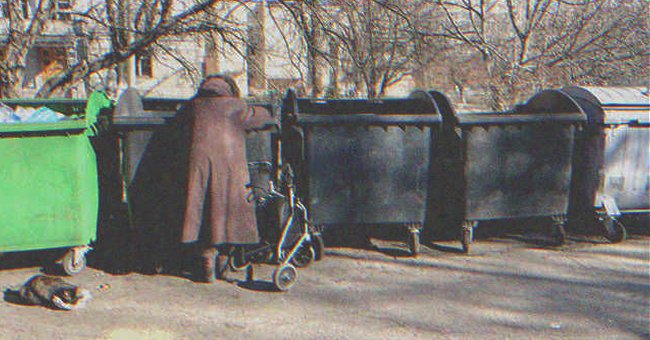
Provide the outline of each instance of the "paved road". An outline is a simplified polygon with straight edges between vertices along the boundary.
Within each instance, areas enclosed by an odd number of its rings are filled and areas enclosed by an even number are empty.
[[[85,309],[68,312],[58,312],[39,307],[27,307],[4,302],[0,303],[0,338],[113,338],[117,339],[234,338],[288,339],[303,338],[495,338],[650,338],[650,236],[634,235],[626,243],[614,245],[591,239],[571,239],[569,244],[559,249],[539,247],[521,237],[500,237],[481,240],[473,246],[471,255],[467,256],[450,251],[457,243],[445,243],[423,248],[423,254],[417,259],[403,257],[402,245],[395,242],[375,241],[379,249],[328,248],[327,258],[300,272],[297,284],[287,293],[267,292],[264,282],[242,287],[234,283],[198,284],[183,278],[135,274],[111,275],[92,268],[69,280],[91,289],[103,283],[109,283],[111,288],[95,297]],[[36,266],[0,270],[0,285],[3,289],[19,284],[40,270]],[[268,279],[273,268],[266,266],[256,272],[260,280]],[[244,278],[236,274],[233,279]]]

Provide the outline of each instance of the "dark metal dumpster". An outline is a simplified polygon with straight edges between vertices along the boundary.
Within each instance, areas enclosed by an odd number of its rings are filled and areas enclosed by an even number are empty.
[[[128,202],[129,187],[135,176],[140,162],[152,136],[172,119],[175,115],[182,102],[181,100],[160,100],[166,105],[156,105],[156,101],[145,107],[144,101],[135,88],[128,88],[120,96],[114,111],[112,119],[113,130],[117,133],[117,140],[119,151],[120,170],[122,183],[122,199],[124,203]]]
[[[112,119],[112,126],[116,136],[116,145],[119,150],[120,176],[122,183],[122,202],[126,204],[133,240],[131,245],[136,256],[142,260],[147,268],[151,265],[157,266],[174,261],[172,249],[178,244],[185,206],[185,192],[187,188],[187,157],[190,144],[190,125],[183,121],[188,117],[182,113],[187,99],[151,98],[142,98],[135,89],[127,89],[119,99]],[[278,124],[258,126],[247,132],[247,155],[249,162],[252,189],[259,196],[270,190],[270,182],[275,179],[279,165],[278,148],[279,139]],[[248,101],[249,106],[256,110],[256,114],[271,114],[276,111],[273,104]],[[157,256],[172,257],[166,259]]]
[[[473,238],[473,230],[480,221],[551,217],[554,225],[554,240],[556,244],[563,244],[565,235],[564,227],[568,209],[574,134],[578,125],[586,119],[576,106],[553,111],[534,98],[511,112],[497,113],[463,113],[445,117],[445,136],[449,149],[455,151],[446,153],[448,166],[444,173],[454,190],[446,190],[443,210],[454,217],[455,224],[462,224],[461,240],[463,251],[467,253]]]
[[[650,136],[650,99],[648,88],[636,87],[568,87],[552,93],[558,98],[550,104],[559,107],[575,103],[588,119],[585,128],[577,134],[575,155],[573,164],[574,172],[572,181],[570,219],[572,225],[581,226],[598,223],[605,227],[606,237],[613,242],[620,242],[626,238],[626,229],[619,219],[622,214],[647,214],[650,210],[650,169],[649,156]],[[538,96],[542,100],[548,100],[549,93],[542,92]]]
[[[112,123],[119,136],[120,157],[123,182],[123,197],[125,204],[128,200],[128,188],[135,177],[146,150],[155,132],[172,133],[166,130],[175,120],[177,112],[182,109],[187,100],[183,99],[141,97],[135,89],[129,88],[120,96],[113,116]],[[247,139],[247,156],[256,176],[261,172],[265,178],[254,178],[254,186],[260,186],[267,187],[272,175],[276,174],[279,159],[278,154],[279,132],[276,126],[260,126],[249,131]],[[257,107],[268,110],[272,116],[276,110],[273,104],[248,101],[249,106]],[[179,155],[169,155],[173,158]]]
[[[298,194],[305,198],[311,221],[326,233],[328,229],[391,225],[405,226],[410,232],[408,240],[410,251],[415,256],[419,250],[419,232],[425,220],[427,204],[434,194],[429,187],[435,167],[438,163],[434,149],[438,145],[439,131],[442,120],[437,103],[430,93],[419,91],[413,93],[409,98],[393,99],[345,99],[327,100],[304,98],[297,98],[293,91],[289,91],[282,109],[283,133],[283,157],[296,169]]]

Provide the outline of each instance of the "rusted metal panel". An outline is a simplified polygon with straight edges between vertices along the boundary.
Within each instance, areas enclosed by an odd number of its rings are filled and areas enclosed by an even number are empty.
[[[294,98],[284,106],[283,120],[295,129],[298,142],[286,147],[287,158],[297,165],[299,194],[306,198],[312,221],[317,224],[328,225],[391,224],[424,223],[428,199],[433,195],[429,190],[429,181],[439,181],[432,177],[432,164],[437,166],[439,159],[431,159],[438,154],[432,152],[432,148],[437,146],[441,117],[434,99],[428,93],[420,92],[409,98],[373,100],[348,99],[344,100],[317,100],[306,98]]]
[[[517,125],[508,124],[471,126],[463,126],[464,151],[465,159],[464,173],[466,180],[465,197],[465,220],[484,220],[561,215],[566,215],[568,206],[574,126],[570,124],[545,124]]]

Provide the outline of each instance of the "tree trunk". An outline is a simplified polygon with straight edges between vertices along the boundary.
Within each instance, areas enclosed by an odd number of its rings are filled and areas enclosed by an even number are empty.
[[[321,55],[323,48],[322,32],[316,21],[312,17],[310,20],[310,30],[311,34],[308,35],[307,48],[308,46],[308,64],[309,84],[311,88],[311,96],[317,98],[323,97],[324,93],[323,81],[324,71],[324,63]]]
[[[482,57],[485,64],[486,71],[488,80],[488,84],[487,103],[490,109],[496,111],[502,111],[504,108],[504,103],[502,93],[502,83],[499,76],[495,74],[495,70],[496,66],[494,62],[489,55],[483,53]]]
[[[249,95],[256,96],[260,95],[267,89],[266,72],[266,57],[265,34],[264,30],[266,15],[264,4],[256,4],[253,11],[249,13],[248,22],[248,42],[246,48],[246,53],[248,88]]]
[[[327,95],[335,98],[339,96],[340,87],[339,83],[340,65],[340,54],[338,42],[334,39],[330,39],[329,42],[330,66],[330,70],[328,91]]]
[[[205,55],[203,63],[203,73],[204,77],[213,74],[217,74],[221,72],[219,56],[220,56],[219,46],[219,42],[220,36],[214,33],[210,33],[210,38],[206,40],[204,48],[205,48]]]

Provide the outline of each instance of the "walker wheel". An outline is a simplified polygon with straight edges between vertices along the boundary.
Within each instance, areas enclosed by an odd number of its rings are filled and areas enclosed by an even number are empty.
[[[291,262],[295,267],[300,268],[305,268],[309,266],[314,260],[316,256],[315,250],[311,244],[304,242],[296,252],[292,258]]]
[[[77,274],[84,270],[87,264],[85,255],[81,254],[75,259],[75,250],[69,250],[65,255],[62,260],[61,265],[64,272],[68,275],[72,276]]]
[[[295,283],[297,278],[297,271],[295,267],[289,264],[280,265],[273,273],[273,282],[276,288],[281,291],[286,291],[292,287]]]
[[[233,272],[238,272],[246,270],[251,264],[251,261],[247,261],[240,258],[236,252],[232,252],[234,253],[229,256],[229,263],[228,263]]]

